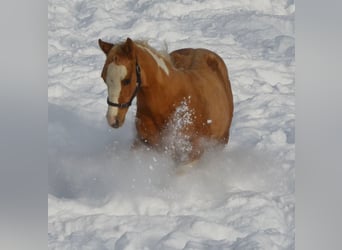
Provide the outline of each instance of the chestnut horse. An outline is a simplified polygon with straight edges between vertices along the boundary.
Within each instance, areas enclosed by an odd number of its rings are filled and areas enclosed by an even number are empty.
[[[223,60],[214,52],[204,49],[193,49],[189,48],[177,50],[169,54],[158,52],[143,42],[134,42],[129,38],[124,42],[116,45],[98,40],[99,46],[107,57],[102,72],[102,77],[107,86],[108,92],[107,101],[108,105],[107,118],[108,124],[114,128],[118,128],[123,125],[127,111],[136,96],[137,101],[136,122],[137,135],[134,146],[145,144],[151,148],[170,153],[177,164],[186,164],[200,158],[206,148],[215,144],[223,145],[228,143],[229,133],[233,115],[233,98],[227,69]]]

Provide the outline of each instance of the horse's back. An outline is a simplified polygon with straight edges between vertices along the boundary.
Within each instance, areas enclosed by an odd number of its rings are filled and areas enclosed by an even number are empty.
[[[199,91],[205,94],[206,103],[204,109],[208,109],[208,115],[211,121],[211,117],[219,122],[212,124],[212,136],[226,143],[228,142],[229,132],[233,114],[233,97],[227,68],[222,58],[212,51],[205,49],[198,49],[187,48],[174,51],[169,55],[175,68],[179,70],[197,76],[197,82],[195,83],[202,82],[201,87],[206,89]]]
[[[188,48],[183,48],[185,49],[180,49],[172,52],[171,54],[170,52],[170,57],[174,67],[178,69],[184,70],[188,70],[192,68],[193,66],[194,53],[194,49]]]
[[[180,49],[172,52],[170,55],[173,65],[176,69],[188,71],[196,71],[204,74],[207,72],[202,70],[207,68],[217,74],[217,75],[224,84],[226,92],[230,94],[230,99],[232,99],[232,94],[228,72],[227,68],[222,58],[218,55],[212,51],[205,49],[200,48],[198,49],[189,48]]]
[[[213,69],[215,62],[219,63],[223,63],[225,65],[222,59],[222,58],[212,51],[205,49],[200,48],[196,49],[190,48],[183,48],[185,49],[181,49],[171,52],[170,54],[171,60],[175,68],[185,70],[194,70],[209,66]]]

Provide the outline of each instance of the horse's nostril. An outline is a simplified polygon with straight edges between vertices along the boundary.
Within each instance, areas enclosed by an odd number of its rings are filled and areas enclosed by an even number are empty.
[[[117,119],[115,119],[115,121],[112,125],[113,128],[119,128],[120,124],[119,120]]]

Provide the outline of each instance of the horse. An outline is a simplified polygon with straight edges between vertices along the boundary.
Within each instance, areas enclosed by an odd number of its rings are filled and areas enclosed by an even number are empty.
[[[138,148],[144,145],[161,152],[167,152],[178,166],[198,161],[205,151],[213,145],[224,145],[228,143],[229,133],[233,115],[233,97],[227,68],[222,58],[212,51],[205,49],[186,48],[173,51],[169,54],[160,52],[156,50],[143,41],[136,41],[127,37],[126,41],[116,44],[105,42],[99,39],[98,44],[106,57],[101,76],[107,86],[108,94],[107,100],[108,108],[106,116],[109,127],[120,128],[124,123],[127,112],[133,101],[136,97],[136,109],[135,124],[137,133],[132,148]]]

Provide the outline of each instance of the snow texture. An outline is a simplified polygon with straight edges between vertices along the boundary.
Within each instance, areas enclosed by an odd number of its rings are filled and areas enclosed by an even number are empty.
[[[294,0],[202,0],[198,1],[182,0],[83,0],[49,0],[48,7],[48,98],[49,106],[48,135],[49,144],[48,249],[114,249],[119,250],[146,249],[294,249],[295,230],[294,215],[295,206],[294,187],[295,132],[294,61]],[[210,49],[221,55],[228,67],[234,96],[235,109],[229,144],[223,150],[207,152],[195,168],[182,175],[176,175],[168,155],[147,150],[135,152],[129,150],[135,134],[134,126],[135,102],[128,112],[124,126],[117,130],[108,127],[105,117],[107,90],[100,76],[105,57],[97,44],[99,37],[105,41],[120,42],[129,37],[133,39],[148,39],[151,46],[159,50],[165,49],[165,42],[169,51],[186,47]],[[177,137],[177,126],[190,121],[180,119],[175,121],[173,134]],[[190,116],[184,112],[186,106],[178,108],[180,118]],[[180,143],[186,148],[186,141]]]

